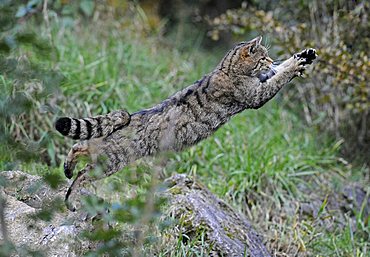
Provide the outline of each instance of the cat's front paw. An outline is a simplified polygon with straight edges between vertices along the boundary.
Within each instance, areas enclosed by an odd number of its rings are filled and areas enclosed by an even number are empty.
[[[317,55],[316,50],[312,48],[311,48],[303,50],[299,53],[295,54],[293,57],[296,62],[297,65],[295,71],[296,76],[301,76],[304,70],[306,69],[307,65],[312,64],[313,60],[316,59]]]
[[[295,58],[301,61],[301,65],[305,65],[310,64],[312,63],[315,58],[316,60],[317,55],[316,50],[312,48],[308,48],[310,49],[306,49],[301,52],[294,55],[294,59]]]

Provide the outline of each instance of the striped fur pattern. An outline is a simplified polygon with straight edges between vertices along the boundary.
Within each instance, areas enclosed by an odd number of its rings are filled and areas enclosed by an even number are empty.
[[[211,135],[234,115],[250,108],[255,109],[259,108],[272,98],[282,87],[295,77],[301,74],[307,64],[311,63],[316,56],[315,50],[309,49],[297,54],[285,61],[281,65],[274,67],[265,47],[261,45],[261,36],[248,42],[242,42],[229,51],[213,71],[191,85],[176,93],[160,103],[149,109],[142,110],[132,114],[129,124],[123,129],[118,129],[107,136],[76,143],[68,155],[65,164],[65,173],[68,178],[72,177],[77,155],[87,155],[91,157],[92,162],[80,171],[66,194],[66,203],[72,203],[79,199],[78,188],[94,179],[106,177],[120,170],[131,162],[146,156],[152,156],[165,151],[179,151],[195,144]],[[88,175],[89,171],[95,167],[98,162],[103,168],[100,177],[92,177]],[[74,211],[74,205],[67,204]]]
[[[124,110],[120,110],[109,113],[105,115],[80,119],[65,117],[60,118],[56,121],[55,126],[56,130],[65,136],[75,139],[85,140],[93,138],[97,138],[109,135],[116,130],[122,128],[130,122],[130,114]]]

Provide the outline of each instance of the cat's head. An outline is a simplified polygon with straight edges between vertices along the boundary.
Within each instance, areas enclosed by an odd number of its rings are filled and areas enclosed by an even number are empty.
[[[232,49],[228,52],[220,63],[218,68],[230,75],[241,75],[254,76],[258,74],[262,71],[269,70],[273,62],[273,61],[268,55],[268,51],[261,43],[263,37],[259,36],[247,42],[242,42],[238,44]]]

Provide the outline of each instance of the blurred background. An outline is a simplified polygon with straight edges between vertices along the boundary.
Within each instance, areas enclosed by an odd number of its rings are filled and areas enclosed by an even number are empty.
[[[50,175],[61,177],[63,160],[73,141],[62,137],[54,131],[53,124],[58,116],[86,117],[96,115],[123,108],[131,112],[152,106],[211,71],[231,46],[261,34],[273,60],[282,60],[305,48],[312,47],[318,50],[318,60],[307,70],[305,78],[295,79],[274,99],[258,111],[245,111],[207,140],[183,153],[172,153],[157,157],[162,161],[143,161],[102,182],[106,188],[114,184],[120,191],[113,196],[114,200],[124,202],[128,199],[140,199],[131,203],[141,211],[144,207],[152,180],[152,170],[160,170],[166,177],[176,172],[196,176],[214,193],[245,214],[264,236],[269,250],[277,256],[369,256],[369,200],[370,112],[370,62],[368,54],[370,40],[369,1],[322,1],[269,1],[173,0],[132,1],[116,0],[28,0],[1,0],[0,8],[0,170],[21,170],[46,177]],[[175,243],[171,251],[155,250],[164,256],[181,256],[180,251],[197,256],[195,244]],[[347,203],[346,188],[359,188],[363,197],[357,202]],[[139,223],[143,218],[139,215],[119,222]],[[143,250],[151,248],[143,243]],[[119,192],[127,195],[121,198]]]

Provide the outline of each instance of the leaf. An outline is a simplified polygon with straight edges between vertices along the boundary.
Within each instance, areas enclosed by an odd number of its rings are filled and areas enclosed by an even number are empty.
[[[94,9],[94,1],[90,0],[82,0],[80,4],[80,8],[81,10],[84,14],[85,15],[89,17],[92,16]]]
[[[21,5],[18,10],[15,16],[16,18],[20,18],[25,16],[26,15],[30,12],[34,10],[41,2],[41,0],[31,0],[27,3],[26,7],[25,5]]]
[[[28,12],[31,8],[32,9],[36,7],[41,3],[41,0],[30,0],[27,4]]]
[[[327,195],[322,204],[323,205],[321,205],[319,210],[317,214],[317,218],[318,216],[319,218],[324,211],[326,207],[328,199],[328,197]]]
[[[74,25],[74,19],[72,17],[66,16],[67,17],[62,17],[62,23],[64,27],[73,27]]]
[[[16,18],[20,18],[25,16],[27,14],[27,10],[26,6],[22,5],[23,6],[20,6],[15,16]]]
[[[54,189],[58,188],[59,185],[63,183],[63,179],[64,179],[61,175],[57,173],[51,174],[52,173],[48,173],[43,176],[44,180],[50,187]]]

